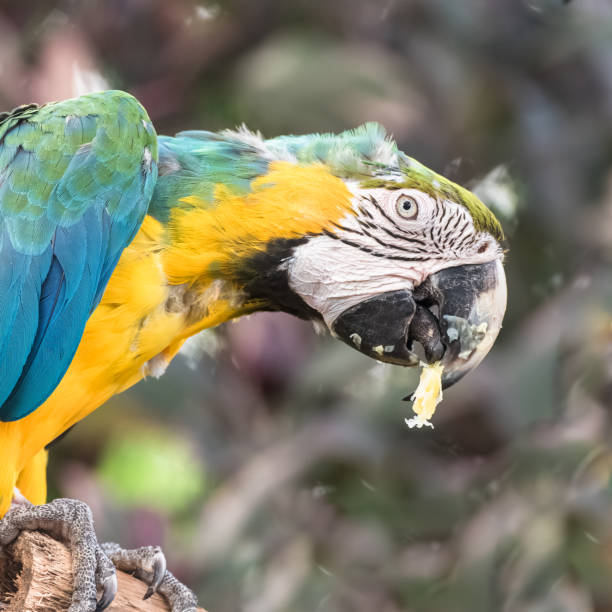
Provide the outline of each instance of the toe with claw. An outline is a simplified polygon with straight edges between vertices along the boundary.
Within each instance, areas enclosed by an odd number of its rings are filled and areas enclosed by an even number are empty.
[[[156,592],[164,596],[170,604],[172,612],[195,612],[197,608],[197,599],[191,590],[176,579],[166,568],[166,559],[160,547],[156,546],[147,546],[131,550],[122,549],[117,543],[104,543],[101,547],[117,569],[123,571],[132,573],[149,585],[143,599],[148,599]]]

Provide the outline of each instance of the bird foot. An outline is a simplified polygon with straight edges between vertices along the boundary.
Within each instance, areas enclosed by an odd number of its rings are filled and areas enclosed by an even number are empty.
[[[149,585],[144,598],[150,597],[154,592],[158,592],[167,598],[173,612],[195,612],[197,602],[194,594],[166,570],[165,558],[159,547],[145,547],[131,551],[122,550],[117,544],[99,544],[95,533],[91,511],[85,503],[72,499],[57,499],[47,504],[35,506],[16,495],[12,507],[0,522],[0,548],[13,542],[22,530],[44,530],[57,539],[65,542],[71,550],[74,576],[74,588],[68,612],[100,612],[110,605],[117,592],[116,568],[134,573]],[[96,594],[100,591],[101,595],[99,601]]]
[[[148,599],[156,592],[164,596],[170,604],[172,612],[196,612],[197,604],[197,599],[192,591],[176,579],[166,568],[166,559],[160,547],[156,546],[147,546],[130,550],[122,549],[117,543],[105,543],[101,545],[104,552],[114,565],[116,569],[133,574],[144,582],[149,585],[143,599]]]

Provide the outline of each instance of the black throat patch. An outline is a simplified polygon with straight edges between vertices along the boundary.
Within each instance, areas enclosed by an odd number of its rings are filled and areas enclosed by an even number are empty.
[[[262,310],[282,311],[307,320],[322,320],[321,315],[307,304],[301,297],[290,288],[287,267],[295,248],[307,242],[309,237],[293,239],[280,239],[274,240],[267,244],[266,249],[258,252],[248,259],[240,261],[239,268],[234,271],[234,278],[244,290],[247,296],[247,301],[263,302]]]

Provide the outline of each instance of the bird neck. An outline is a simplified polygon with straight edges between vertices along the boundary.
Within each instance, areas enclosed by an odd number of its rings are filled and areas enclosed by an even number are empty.
[[[303,166],[281,161],[269,163],[268,172],[253,179],[248,193],[241,193],[222,183],[216,185],[211,198],[207,200],[198,195],[183,197],[170,211],[166,225],[167,245],[162,257],[164,271],[171,285],[185,285],[198,288],[203,296],[215,291],[215,300],[233,305],[226,311],[234,316],[262,309],[281,309],[300,314],[297,304],[277,302],[275,293],[287,294],[286,267],[294,248],[312,236],[331,230],[351,210],[350,193],[344,182],[332,174],[326,166],[317,164]]]

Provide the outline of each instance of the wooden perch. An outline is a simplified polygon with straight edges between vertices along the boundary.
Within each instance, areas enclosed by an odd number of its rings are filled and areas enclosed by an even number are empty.
[[[72,562],[69,550],[65,545],[42,532],[25,531],[0,555],[0,610],[10,612],[60,612],[68,608],[72,591]],[[107,608],[107,612],[170,612],[166,599],[156,593],[146,601],[142,599],[146,589],[145,583],[126,573],[117,571],[118,592],[112,604]],[[198,612],[206,612],[202,609],[198,608]]]

